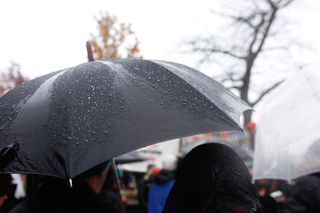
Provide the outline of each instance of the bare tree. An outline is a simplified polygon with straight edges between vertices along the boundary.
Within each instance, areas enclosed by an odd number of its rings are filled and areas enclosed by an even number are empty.
[[[220,63],[225,71],[216,79],[230,89],[238,91],[241,98],[243,100],[253,107],[269,92],[280,84],[283,79],[274,79],[265,86],[261,91],[257,91],[253,101],[249,100],[249,89],[252,89],[252,76],[253,72],[262,72],[256,67],[257,63],[263,64],[267,56],[264,53],[272,51],[287,51],[292,42],[286,39],[280,39],[279,35],[283,35],[286,24],[279,18],[285,9],[292,5],[294,0],[258,0],[226,1],[222,2],[228,6],[219,13],[211,11],[228,21],[227,27],[217,33],[213,34],[196,36],[183,42],[188,52],[192,52],[201,55],[199,63],[210,62]],[[251,119],[251,111],[245,113],[245,126]],[[269,71],[261,69],[265,72]],[[257,60],[259,56],[260,60]]]

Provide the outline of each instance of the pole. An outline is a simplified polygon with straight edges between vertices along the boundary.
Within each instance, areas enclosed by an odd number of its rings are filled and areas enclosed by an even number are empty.
[[[115,160],[116,159],[112,158],[112,163],[114,170],[114,174],[116,179],[118,191],[118,197],[120,204],[122,212],[125,213],[125,207],[122,201],[121,193],[121,189],[120,185],[119,180],[117,169],[116,162],[115,164]]]
[[[88,40],[86,43],[88,57],[89,61],[94,61],[93,53],[92,48],[92,46],[90,42]]]

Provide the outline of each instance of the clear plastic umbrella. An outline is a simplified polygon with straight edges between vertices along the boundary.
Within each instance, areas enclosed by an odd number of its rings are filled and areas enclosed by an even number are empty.
[[[309,174],[320,171],[320,114],[320,72],[299,72],[290,77],[269,95],[265,102],[264,108],[260,111],[261,115],[255,139],[256,141],[253,165],[253,179],[276,179],[291,180]]]

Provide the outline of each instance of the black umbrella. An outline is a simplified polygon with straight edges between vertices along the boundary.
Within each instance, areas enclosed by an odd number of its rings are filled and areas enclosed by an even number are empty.
[[[214,80],[194,69],[177,63],[153,60],[131,59],[107,59],[109,60],[93,61],[48,74],[25,83],[10,91],[0,98],[0,169],[2,173],[26,173],[48,175],[65,178],[72,178],[92,167],[106,160],[151,144],[197,134],[218,131],[237,131],[241,130],[238,120],[241,113],[251,108],[246,104]]]
[[[194,148],[200,145],[208,143],[218,143],[223,144],[233,149],[240,157],[243,161],[252,161],[253,159],[253,150],[249,148],[244,147],[238,143],[231,142],[225,141],[215,141],[211,139],[201,139],[187,144],[182,147],[182,151],[187,152],[191,151]]]
[[[114,158],[116,163],[117,164],[121,164],[134,163],[138,162],[147,161],[148,159],[144,157],[143,157],[137,153],[135,152],[131,152],[124,154]]]

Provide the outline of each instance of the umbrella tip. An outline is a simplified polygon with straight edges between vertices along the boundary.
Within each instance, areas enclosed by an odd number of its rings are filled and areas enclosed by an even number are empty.
[[[72,179],[69,179],[70,188],[74,187],[73,186],[72,181]]]
[[[90,42],[88,40],[86,43],[88,57],[89,61],[94,61],[93,53],[92,48],[92,46]]]

